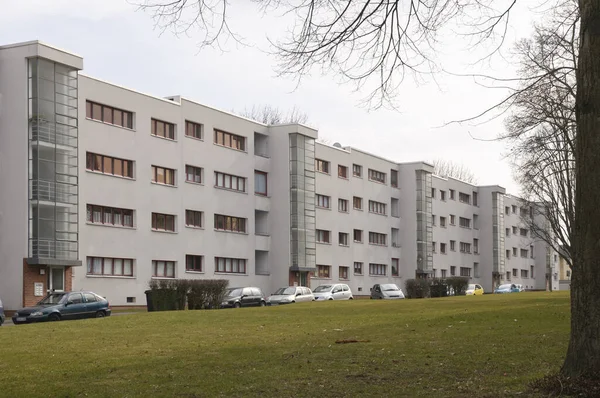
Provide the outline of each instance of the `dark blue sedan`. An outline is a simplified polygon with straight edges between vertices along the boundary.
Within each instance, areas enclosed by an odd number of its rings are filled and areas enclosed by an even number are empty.
[[[19,324],[48,321],[54,321],[87,318],[100,318],[111,315],[111,310],[109,302],[104,298],[92,292],[82,292],[55,292],[48,295],[34,306],[21,309],[14,314],[12,318],[14,324]]]
[[[516,293],[520,292],[520,289],[514,284],[505,284],[498,286],[494,291],[494,293],[501,293],[499,294],[508,293]]]

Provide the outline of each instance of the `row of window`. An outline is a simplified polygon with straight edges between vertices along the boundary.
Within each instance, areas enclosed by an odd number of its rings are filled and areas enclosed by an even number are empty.
[[[369,267],[368,271],[370,276],[387,276],[388,264],[368,263]],[[317,265],[317,271],[315,276],[319,278],[328,279],[332,278],[332,265]],[[391,276],[395,276],[398,277],[400,273],[399,266],[399,258],[391,258]],[[342,280],[349,280],[349,266],[338,266],[338,278]],[[364,269],[363,271],[364,263],[362,262],[354,262],[353,267],[354,275],[363,275]]]
[[[382,215],[387,215],[387,204],[385,203],[369,200],[368,203],[369,212]],[[316,194],[315,201],[316,206],[321,208],[330,209],[331,207],[331,197],[326,195]],[[338,212],[349,213],[349,200],[340,198],[338,200]],[[399,217],[399,199],[395,198],[391,198],[391,215],[394,217]],[[353,198],[353,209],[363,211],[363,198],[355,196]]]
[[[524,218],[528,216],[532,219],[534,218],[534,211],[533,206],[529,206],[528,208],[522,206],[519,210],[519,214],[521,218]],[[518,206],[514,205],[510,206],[505,206],[505,215],[516,214],[517,214]]]
[[[459,217],[459,226],[463,228],[472,229],[470,228],[479,229],[478,215],[473,213],[473,218],[472,220],[468,218],[463,217]],[[439,219],[439,223],[440,227],[445,228],[447,227],[447,218],[440,216]],[[452,227],[456,225],[456,216],[451,214],[449,216],[449,223]],[[437,225],[437,216],[432,214],[432,225],[435,226]]]
[[[368,169],[368,176],[369,180],[380,183],[386,184],[387,174],[378,170]],[[330,174],[331,166],[330,162],[322,159],[315,159],[315,165],[316,171],[327,174]],[[338,177],[345,179],[349,178],[348,166],[338,165]],[[391,169],[390,172],[390,185],[393,187],[398,187],[398,171]],[[353,177],[362,178],[363,172],[363,167],[357,164],[353,164]]]
[[[510,281],[511,280],[511,276],[513,277],[518,277],[519,275],[519,270],[521,279],[534,278],[534,273],[535,267],[532,265],[529,270],[525,269],[521,269],[521,270],[513,268],[512,271],[512,275],[511,275],[511,271],[507,271],[506,274],[506,279]]]
[[[387,246],[387,234],[374,232],[369,232],[369,245]],[[331,231],[328,230],[316,229],[316,243],[332,244],[332,240]],[[342,246],[349,246],[349,234],[344,232],[338,232],[338,243]],[[353,241],[356,243],[363,243],[363,230],[355,229],[353,231]],[[399,230],[395,228],[392,228],[392,247],[399,247],[398,237],[399,235]]]
[[[86,157],[86,168],[91,171],[128,178],[133,178],[133,161],[87,152]],[[214,183],[216,187],[245,193],[247,188],[247,179],[248,178],[215,171],[214,174]],[[175,186],[175,178],[177,170],[161,166],[151,165],[152,183]],[[203,183],[203,168],[186,164],[185,169],[185,174],[186,182],[197,183]],[[255,170],[255,193],[263,196],[267,196],[267,173],[261,171]]]
[[[96,257],[87,256],[87,275],[100,276],[111,276],[134,277],[134,259],[130,258]],[[214,257],[215,272],[222,273],[246,274],[247,270],[247,260],[236,258]],[[167,260],[152,260],[152,277],[167,278],[175,278],[176,274],[176,262]],[[186,255],[185,262],[186,266],[185,270],[191,272],[205,272],[204,265],[204,256],[198,255]]]
[[[467,242],[459,242],[459,249],[461,253],[469,253],[470,255],[472,248],[474,254],[479,254],[479,240],[475,237],[472,244]],[[447,254],[447,244],[440,241],[439,248],[441,254]],[[449,240],[450,247],[450,251],[456,251],[456,240]],[[437,242],[433,241],[432,244],[432,249],[435,254],[437,251]]]
[[[519,228],[513,225],[512,230],[512,234],[515,235],[519,234],[520,236],[524,237],[528,237],[530,234],[529,230],[525,228]],[[511,228],[505,228],[505,236],[508,237],[511,235]]]
[[[517,257],[519,253],[521,258],[534,258],[534,246],[530,244],[529,249],[520,249],[520,253],[518,248],[514,247],[512,249],[512,257]],[[511,258],[511,251],[510,249],[506,249],[506,258],[509,259]]]
[[[471,278],[472,277],[479,278],[479,263],[474,263],[473,268],[461,266],[460,267],[454,266],[450,266],[449,272],[450,276],[458,276]],[[448,277],[448,270],[442,269],[440,272],[440,277],[444,278]],[[434,278],[438,277],[438,269],[433,269],[433,276]],[[458,274],[456,273],[458,268]]]
[[[467,204],[471,204],[471,201],[473,206],[478,206],[478,193],[473,191],[471,195],[466,193],[460,192],[458,194],[458,198],[459,202]],[[447,191],[439,189],[439,198],[442,202],[447,200]],[[448,194],[450,200],[456,200],[456,191],[452,189],[448,189]],[[432,199],[437,199],[437,188],[431,188],[431,193]]]

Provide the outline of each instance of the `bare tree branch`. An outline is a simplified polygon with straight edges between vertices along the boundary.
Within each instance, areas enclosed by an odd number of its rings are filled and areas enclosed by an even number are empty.
[[[298,108],[294,107],[286,113],[279,108],[268,105],[253,105],[251,109],[246,108],[240,112],[232,111],[232,112],[244,117],[254,120],[267,125],[290,124],[304,124],[308,123],[308,115],[300,111]]]
[[[451,177],[471,184],[477,184],[477,179],[474,173],[465,166],[461,164],[450,161],[439,159],[433,161],[434,170],[434,174],[438,175],[445,178]]]

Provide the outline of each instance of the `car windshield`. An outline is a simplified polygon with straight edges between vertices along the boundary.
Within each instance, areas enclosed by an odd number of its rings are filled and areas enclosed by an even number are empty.
[[[234,297],[243,295],[242,294],[242,288],[233,288],[227,290],[225,296]]]
[[[61,303],[65,298],[66,297],[66,293],[52,293],[40,301],[39,300],[38,305],[53,305]]]
[[[385,291],[396,291],[401,290],[396,286],[398,285],[392,284],[382,284],[381,287],[382,290]]]
[[[312,292],[316,293],[323,292],[327,292],[331,290],[332,289],[332,285],[322,285],[320,286],[319,286]]]
[[[502,290],[506,289],[510,289],[511,287],[511,285],[509,284],[503,284],[505,285],[501,285],[497,288],[499,289],[503,289]]]
[[[292,295],[296,293],[296,288],[294,287],[284,287],[286,288],[281,288],[277,290],[274,294],[275,295]]]
[[[474,290],[475,288],[475,284],[469,284],[468,287],[467,291],[468,290]]]

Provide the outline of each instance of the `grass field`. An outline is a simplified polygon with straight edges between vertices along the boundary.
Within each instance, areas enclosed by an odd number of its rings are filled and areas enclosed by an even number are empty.
[[[87,396],[151,397],[158,396],[200,397],[211,396],[238,397],[353,397],[357,396],[458,397],[466,396],[489,397],[520,395],[529,397],[528,382],[559,369],[568,341],[569,306],[568,293],[527,293],[419,300],[382,301],[360,300],[344,302],[305,303],[287,306],[233,310],[142,313],[109,318],[27,325],[0,328],[0,395],[13,397],[24,396],[72,397]],[[366,340],[350,344],[336,344],[336,340]]]

